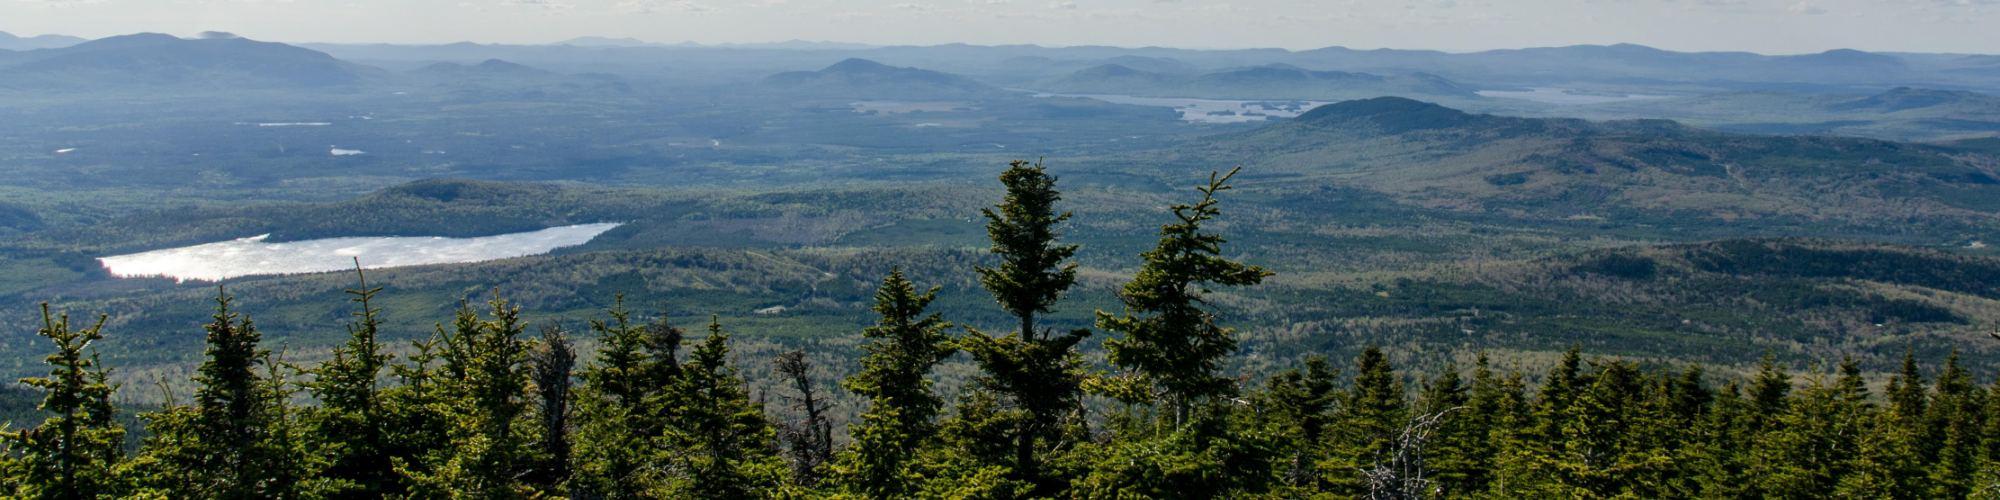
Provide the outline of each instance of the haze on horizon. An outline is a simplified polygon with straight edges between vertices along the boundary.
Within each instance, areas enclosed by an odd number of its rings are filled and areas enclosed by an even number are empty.
[[[1193,48],[1281,47],[1295,50],[1333,46],[1461,51],[1584,44],[1637,43],[1671,50],[1800,53],[1846,48],[1876,51],[2000,53],[2000,38],[1989,27],[2000,24],[2000,0],[1234,0],[1225,2],[1189,0],[317,0],[0,0],[0,29],[17,35],[62,34],[91,38],[139,32],[162,32],[186,36],[213,29],[271,41],[358,43],[549,43],[582,36],[627,37],[654,42],[749,43],[804,39],[888,45],[926,45],[943,43],[1150,46]]]

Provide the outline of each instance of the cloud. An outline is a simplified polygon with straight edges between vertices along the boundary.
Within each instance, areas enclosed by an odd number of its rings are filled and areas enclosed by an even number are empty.
[[[716,9],[714,7],[691,0],[621,0],[616,7],[622,11],[636,13],[685,12],[690,13],[710,12]]]
[[[1813,3],[1812,0],[1797,0],[1786,7],[1786,12],[1797,15],[1818,15],[1827,13],[1827,10]]]
[[[545,9],[545,10],[566,12],[575,10],[576,5],[568,0],[502,0],[497,4],[504,7],[534,8]]]

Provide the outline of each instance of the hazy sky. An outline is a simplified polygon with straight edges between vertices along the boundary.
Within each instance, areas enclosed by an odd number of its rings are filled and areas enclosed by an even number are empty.
[[[207,30],[227,31],[258,39],[292,42],[479,42],[542,43],[586,35],[630,37],[659,42],[757,42],[800,39],[892,44],[978,43],[1095,44],[1130,46],[1315,48],[1329,45],[1456,50],[1628,42],[1679,50],[1746,50],[1770,53],[1814,52],[1833,48],[2000,53],[2000,0],[1052,0],[40,0],[0,0],[0,30],[20,34],[60,33],[91,37],[146,31],[188,35]]]

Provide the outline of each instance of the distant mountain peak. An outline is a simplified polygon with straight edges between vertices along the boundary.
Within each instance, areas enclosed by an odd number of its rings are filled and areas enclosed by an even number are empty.
[[[868,59],[858,58],[849,58],[822,69],[821,72],[828,73],[877,73],[893,71],[898,68]]]
[[[627,37],[618,38],[597,36],[583,36],[555,43],[555,45],[566,45],[580,47],[642,47],[653,46],[657,44],[633,38]]]
[[[464,76],[471,75],[514,76],[532,76],[549,74],[548,71],[500,59],[487,59],[479,63],[468,65],[451,62],[440,62],[421,68],[418,72],[438,75]]]
[[[285,44],[211,35],[205,38],[189,39],[158,33],[142,33],[98,39],[64,47],[39,50],[14,58],[19,62],[0,70],[0,86],[21,89],[67,90],[100,87],[174,87],[179,86],[278,87],[341,85],[361,82],[364,73],[371,69],[341,61],[322,52]]]

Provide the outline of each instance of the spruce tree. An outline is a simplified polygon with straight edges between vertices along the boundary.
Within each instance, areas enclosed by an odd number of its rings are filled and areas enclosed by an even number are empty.
[[[1056,181],[1041,165],[1016,160],[1000,178],[1007,191],[1002,203],[984,211],[992,251],[1000,260],[998,267],[976,267],[982,284],[1003,308],[1019,320],[1017,335],[996,337],[974,330],[960,342],[961,347],[972,355],[984,373],[978,380],[982,388],[999,393],[1017,411],[1003,414],[1014,416],[1014,453],[1010,465],[1014,478],[1034,484],[1046,495],[1058,486],[1053,478],[1044,477],[1040,469],[1045,456],[1060,450],[1062,427],[1078,408],[1082,379],[1081,362],[1075,348],[1090,332],[1082,329],[1059,333],[1036,328],[1037,315],[1047,312],[1075,281],[1076,264],[1065,262],[1077,251],[1077,246],[1060,244],[1057,226],[1071,216],[1055,209],[1061,195],[1053,188]]]
[[[51,368],[48,376],[20,379],[20,383],[44,393],[38,409],[50,416],[37,426],[17,431],[0,432],[0,439],[12,459],[7,497],[35,499],[72,499],[112,497],[120,491],[113,471],[123,457],[124,429],[115,418],[116,411],[109,398],[116,388],[107,382],[108,374],[91,344],[103,338],[101,331],[106,318],[102,315],[90,328],[72,329],[68,315],[52,316],[47,302],[41,305],[43,326],[37,333],[53,342],[57,350],[44,359]]]
[[[527,342],[520,338],[524,328],[519,319],[520,308],[496,297],[488,302],[492,319],[483,319],[468,305],[460,305],[451,330],[438,326],[443,348],[443,369],[449,444],[427,459],[427,473],[411,478],[421,486],[421,495],[450,494],[475,498],[505,498],[536,493],[534,486],[524,481],[533,463],[531,447],[534,427],[524,418],[528,411],[527,390],[530,383],[526,362]]]
[[[1219,325],[1203,298],[1210,286],[1243,286],[1256,284],[1271,273],[1262,268],[1232,261],[1219,255],[1225,238],[1203,229],[1203,224],[1219,216],[1217,193],[1230,189],[1228,182],[1241,169],[1233,169],[1225,174],[1211,174],[1207,185],[1197,189],[1203,197],[1193,204],[1175,205],[1170,209],[1176,220],[1161,227],[1157,247],[1142,254],[1142,266],[1118,294],[1126,309],[1119,315],[1098,311],[1097,327],[1123,336],[1104,341],[1109,362],[1132,373],[1149,390],[1127,394],[1128,403],[1163,401],[1171,413],[1171,425],[1177,428],[1186,424],[1194,407],[1234,393],[1233,381],[1219,373],[1224,362],[1236,351],[1238,342],[1234,330]]]
[[[1433,438],[1424,451],[1424,463],[1432,472],[1428,478],[1439,491],[1458,493],[1473,490],[1474,476],[1479,475],[1481,457],[1490,423],[1474,417],[1470,389],[1459,374],[1456,363],[1448,363],[1437,375],[1424,382],[1417,408],[1417,415],[1437,415],[1440,419]],[[1488,370],[1476,376],[1491,378],[1484,355],[1480,355],[1477,370]]]
[[[1359,494],[1366,492],[1360,478],[1350,471],[1371,469],[1394,459],[1399,432],[1404,428],[1408,418],[1402,381],[1395,375],[1386,355],[1379,347],[1370,345],[1357,358],[1354,379],[1346,394],[1338,416],[1339,423],[1336,450],[1339,466],[1335,468],[1335,490]]]
[[[676,424],[663,439],[669,444],[658,458],[680,474],[671,479],[665,490],[652,494],[673,497],[716,498],[743,498],[770,494],[781,482],[784,467],[774,448],[775,433],[759,406],[751,400],[742,380],[728,361],[729,336],[713,316],[705,337],[691,352],[676,385],[664,396],[669,402],[667,412],[678,416]]]
[[[300,471],[290,469],[302,466],[294,448],[279,435],[290,423],[281,420],[287,413],[286,391],[275,390],[268,376],[259,373],[270,361],[270,353],[259,347],[261,337],[250,318],[231,310],[232,298],[218,287],[217,308],[206,328],[206,360],[197,368],[194,406],[171,406],[146,416],[151,433],[132,467],[133,480],[142,495],[228,499],[278,498],[297,494],[287,489]]]
[[[326,494],[366,498],[395,494],[402,490],[399,477],[393,468],[387,418],[380,413],[385,403],[377,382],[391,357],[379,344],[379,313],[371,301],[382,288],[369,286],[364,273],[357,267],[358,288],[346,291],[360,308],[354,313],[355,321],[347,326],[349,337],[345,345],[334,348],[331,358],[313,370],[314,378],[305,388],[320,404],[306,413],[306,440],[327,465],[315,474],[317,480],[326,484]]]
[[[1758,438],[1749,474],[1760,479],[1759,489],[1766,495],[1787,498],[1821,498],[1834,496],[1841,480],[1853,474],[1862,446],[1860,440],[1872,416],[1867,393],[1857,366],[1850,360],[1842,363],[1838,379],[1829,384],[1823,377],[1813,377],[1805,387],[1792,397],[1786,412],[1773,420],[1774,426]]]
[[[1258,431],[1267,438],[1274,468],[1273,473],[1283,496],[1298,496],[1321,490],[1327,482],[1328,472],[1321,469],[1328,457],[1340,397],[1336,371],[1323,356],[1314,355],[1306,357],[1302,367],[1289,369],[1267,380],[1264,387],[1251,397],[1256,410],[1253,416]]]
[[[1978,474],[1977,463],[1983,439],[1985,395],[1959,363],[1958,351],[1954,350],[1948,358],[1936,381],[1932,402],[1928,408],[1927,425],[1936,440],[1935,455],[1926,474],[1930,488],[1927,494],[1934,498],[1961,498],[1971,494],[1977,486],[1974,481]]]
[[[635,323],[620,294],[608,312],[609,320],[591,320],[591,325],[600,345],[595,360],[580,373],[581,383],[576,392],[577,426],[573,446],[571,493],[579,496],[613,498],[637,498],[663,486],[665,478],[659,468],[648,466],[672,417],[664,399],[668,390],[678,384],[680,367],[677,357],[683,331],[669,324],[664,313],[653,323]]]
[[[935,366],[955,352],[946,331],[951,325],[936,314],[925,314],[938,291],[936,287],[920,292],[897,268],[885,278],[875,294],[874,311],[880,316],[876,325],[863,330],[862,336],[871,341],[865,345],[860,371],[845,380],[846,389],[870,401],[852,428],[853,443],[834,468],[847,492],[878,498],[904,497],[910,494],[914,483],[920,480],[912,470],[919,451],[931,444],[938,428],[935,421],[944,403],[932,392],[928,376]]]

